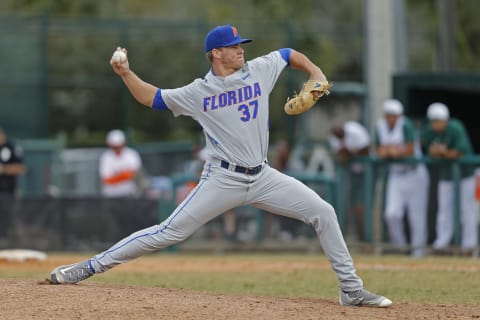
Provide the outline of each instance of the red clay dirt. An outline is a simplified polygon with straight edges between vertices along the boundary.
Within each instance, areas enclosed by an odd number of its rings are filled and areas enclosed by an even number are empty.
[[[181,289],[170,289],[97,283],[93,279],[76,285],[38,285],[37,281],[42,279],[2,279],[0,283],[0,319],[18,320],[31,319],[131,319],[135,320],[156,319],[240,320],[251,319],[299,320],[308,319],[359,319],[480,319],[479,305],[416,304],[410,303],[395,303],[391,308],[341,307],[337,301],[311,298],[289,298],[211,293]],[[0,262],[0,268],[4,270],[11,268],[18,270],[44,269],[49,270],[60,263],[71,263],[75,259],[65,257],[42,262],[18,263]],[[282,263],[263,263],[246,262],[240,269],[269,270],[285,267]],[[138,271],[144,268],[150,270],[155,264],[144,259],[118,267],[126,269],[133,268]],[[203,266],[196,260],[195,265],[177,259],[171,269],[198,270]],[[216,262],[220,265],[208,263],[206,270],[239,268],[238,261],[233,264]],[[298,268],[327,268],[328,264],[324,262],[306,262],[293,267]],[[169,269],[167,262],[161,264],[162,270]]]

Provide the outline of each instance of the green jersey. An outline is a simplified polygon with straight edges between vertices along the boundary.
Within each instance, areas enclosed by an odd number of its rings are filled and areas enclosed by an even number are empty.
[[[450,118],[445,130],[441,132],[434,132],[428,122],[425,126],[422,135],[422,147],[427,155],[429,147],[434,143],[444,144],[449,150],[453,149],[458,151],[463,155],[469,155],[473,154],[473,148],[470,140],[463,123],[459,120],[454,118]],[[452,172],[448,165],[444,170],[440,170],[440,179],[445,180],[452,180]],[[463,177],[468,177],[473,175],[475,168],[470,165],[463,165],[461,172]]]

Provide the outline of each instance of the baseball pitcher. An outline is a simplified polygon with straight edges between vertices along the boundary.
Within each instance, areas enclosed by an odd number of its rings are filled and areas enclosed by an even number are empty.
[[[130,69],[128,59],[112,59],[111,64],[137,101],[146,106],[156,110],[172,112],[174,116],[190,116],[202,126],[206,139],[209,156],[198,184],[166,220],[159,224],[134,233],[115,244],[108,249],[84,261],[56,268],[51,272],[50,281],[57,284],[76,283],[120,264],[185,240],[201,226],[221,214],[239,206],[250,205],[280,215],[300,220],[314,227],[324,251],[339,281],[339,300],[341,305],[386,307],[392,304],[391,300],[365,290],[361,279],[357,274],[350,254],[344,241],[333,207],[303,183],[270,167],[267,161],[267,154],[269,139],[269,95],[283,69],[287,66],[308,73],[310,80],[303,85],[302,90],[285,104],[284,111],[292,115],[300,114],[310,109],[322,95],[327,94],[330,84],[321,70],[303,54],[289,48],[280,49],[247,62],[244,61],[244,50],[242,45],[253,40],[242,38],[233,25],[223,25],[214,28],[206,35],[205,50],[212,67],[204,77],[177,89],[163,89],[143,81]],[[126,49],[120,48],[118,50],[128,55]]]

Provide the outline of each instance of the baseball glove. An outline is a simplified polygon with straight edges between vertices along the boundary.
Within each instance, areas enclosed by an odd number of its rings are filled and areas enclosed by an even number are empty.
[[[315,104],[318,99],[324,95],[330,94],[329,90],[327,90],[333,86],[333,84],[327,81],[309,80],[303,84],[301,91],[292,98],[288,98],[284,106],[285,112],[289,115],[296,115],[301,114],[307,111]]]

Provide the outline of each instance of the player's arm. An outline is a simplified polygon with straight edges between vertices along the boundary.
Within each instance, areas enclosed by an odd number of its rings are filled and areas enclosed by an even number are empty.
[[[20,163],[13,163],[11,164],[0,164],[0,174],[13,175],[21,175],[25,173],[26,171],[26,166]]]
[[[392,157],[397,158],[401,158],[410,157],[414,155],[414,144],[413,142],[409,142],[402,146],[392,146],[390,149],[390,153]]]
[[[129,181],[134,179],[137,173],[136,170],[130,169],[125,169],[121,171],[113,171],[107,160],[102,156],[100,160],[99,171],[100,179],[104,185],[113,185],[124,182]]]
[[[135,98],[138,102],[148,107],[152,107],[153,102],[158,88],[140,79],[133,71],[129,70],[128,74],[121,76],[123,81],[128,88],[131,93]]]
[[[401,146],[395,146],[391,151],[392,157],[396,158],[400,158],[413,157],[415,154],[415,129],[413,123],[408,121],[403,124],[403,134],[405,138],[405,144]]]
[[[12,176],[16,176],[23,175],[26,171],[26,166],[24,165],[22,157],[20,151],[21,149],[15,146],[14,146],[12,150],[12,158],[11,158],[9,163],[1,164],[0,165],[0,174],[4,174]]]
[[[447,149],[444,154],[445,159],[454,160],[459,158],[464,155],[458,150],[452,149],[449,150]]]
[[[314,80],[326,81],[327,80],[321,69],[315,64],[304,54],[292,49],[290,54],[289,63],[292,68],[302,71],[310,75],[309,79]]]
[[[448,148],[445,144],[444,149],[442,155],[445,158],[451,160],[455,160],[463,156],[464,155],[464,151],[462,150],[465,150],[461,144],[461,142],[456,142],[457,147]],[[458,138],[455,140],[458,141]]]
[[[115,61],[111,58],[110,63],[114,71],[120,76],[127,87],[136,100],[140,103],[148,107],[152,107],[153,102],[156,94],[158,90],[158,88],[146,82],[141,79],[129,68],[129,64],[128,59],[127,50],[123,48],[122,51],[127,55],[127,59],[122,62]]]
[[[370,148],[369,146],[365,146],[365,147],[359,149],[352,152],[352,155],[355,156],[368,156],[370,153]]]
[[[464,127],[462,125],[456,132],[455,138],[454,141],[454,147],[450,148],[446,148],[444,155],[445,158],[450,160],[454,160],[459,158],[466,154],[470,148],[469,147],[469,140],[468,135]]]
[[[112,185],[124,182],[133,180],[135,177],[137,172],[133,170],[125,170],[108,177],[103,177],[102,180],[103,183],[108,185]]]
[[[376,131],[375,129],[374,142],[374,150],[377,157],[381,159],[387,158],[388,156],[387,148],[383,145],[382,146],[381,141],[379,135],[378,128]]]

